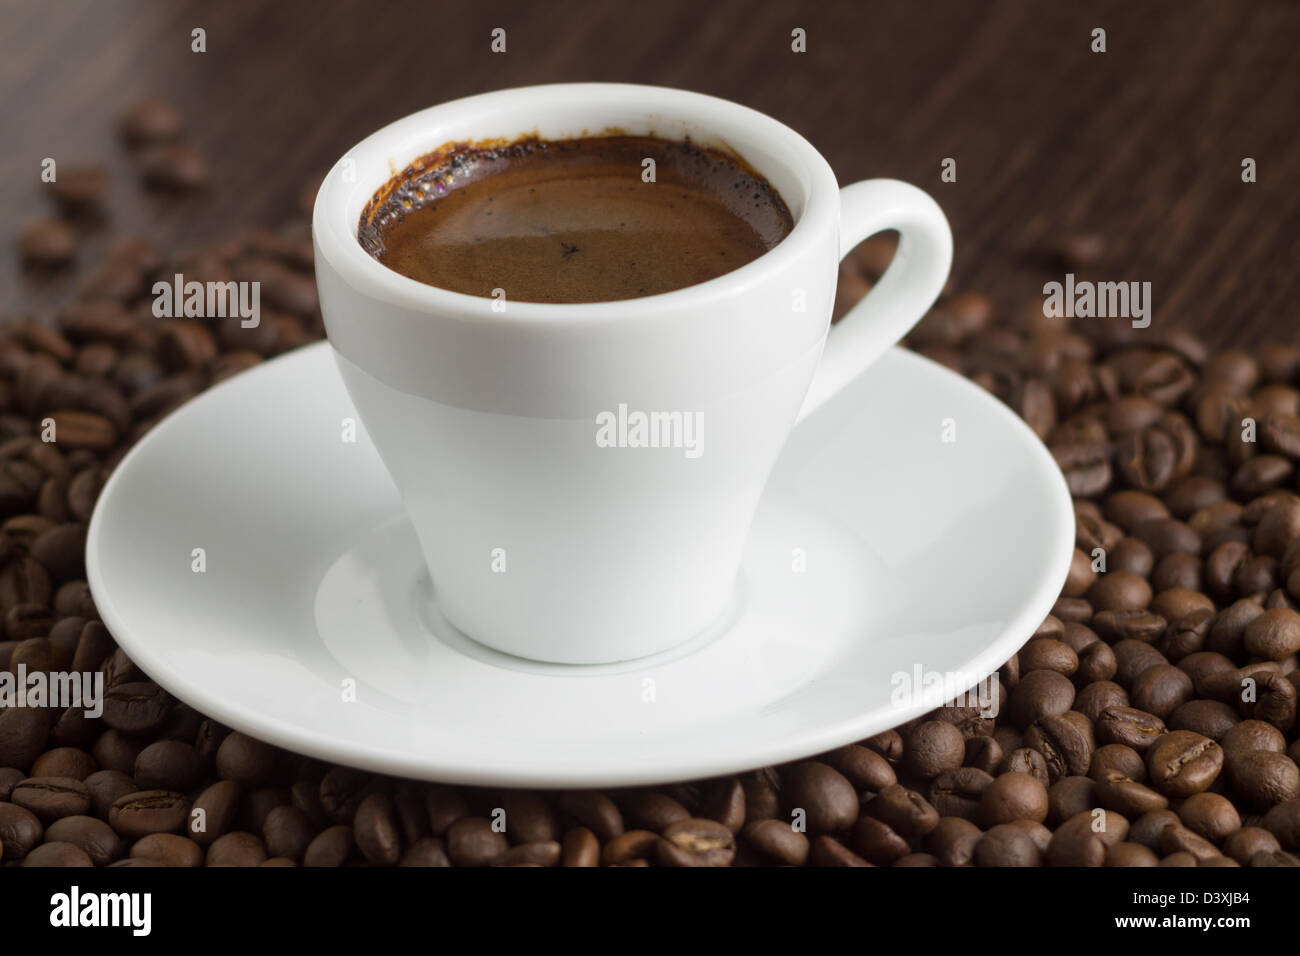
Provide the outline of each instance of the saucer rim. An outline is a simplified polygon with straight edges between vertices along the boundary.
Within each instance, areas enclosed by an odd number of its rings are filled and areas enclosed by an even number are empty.
[[[888,726],[882,726],[878,707],[845,719],[792,732],[763,745],[762,756],[697,751],[674,759],[640,766],[630,762],[613,773],[596,765],[554,767],[468,767],[462,760],[444,764],[437,755],[359,743],[291,724],[250,707],[231,703],[172,669],[163,656],[133,637],[108,590],[101,565],[103,515],[143,449],[180,424],[187,411],[237,385],[247,385],[248,377],[283,375],[288,365],[328,360],[329,342],[323,341],[278,356],[215,385],[167,415],[122,458],[103,487],[88,527],[86,550],[87,580],[100,617],[118,644],[155,683],[208,718],[282,749],[328,762],[391,776],[460,785],[516,788],[633,787],[715,777],[808,758],[863,739],[935,709],[933,704],[925,699],[889,709]],[[996,637],[960,667],[960,673],[987,677],[1018,651],[1054,605],[1067,574],[1075,541],[1073,504],[1065,480],[1044,444],[1022,419],[979,386],[938,362],[895,345],[877,361],[898,361],[946,378],[961,395],[989,408],[992,416],[1020,437],[1029,466],[1044,484],[1044,497],[1054,499],[1051,527],[1038,530],[1051,537],[1046,550],[1058,555]],[[805,421],[814,421],[825,411],[821,408]]]

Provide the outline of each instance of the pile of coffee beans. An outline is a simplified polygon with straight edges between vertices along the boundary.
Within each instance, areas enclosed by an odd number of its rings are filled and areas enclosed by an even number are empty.
[[[1059,601],[1019,653],[1000,669],[997,716],[954,705],[814,759],[714,780],[629,790],[553,792],[454,787],[387,778],[287,753],[218,724],[162,691],[116,646],[88,594],[83,558],[87,522],[105,478],[127,449],[165,415],[213,383],[322,335],[307,221],[301,217],[276,230],[258,229],[199,248],[173,251],[135,237],[121,237],[102,261],[69,282],[70,300],[51,317],[9,317],[0,331],[0,671],[103,672],[107,689],[102,717],[88,719],[82,708],[0,707],[0,860],[23,866],[488,866],[936,866],[1288,866],[1300,863],[1300,747],[1296,719],[1300,630],[1300,346],[1210,351],[1188,334],[1112,321],[1045,318],[1040,300],[1009,311],[976,292],[949,292],[909,338],[913,348],[970,377],[1012,406],[1049,445],[1076,498],[1077,549]],[[262,282],[262,323],[155,318],[150,282],[177,272],[189,279]],[[124,117],[122,133],[135,148],[176,144],[181,121],[171,108],[152,100]],[[841,271],[839,313],[871,286],[893,255],[888,239],[864,243]],[[1099,239],[1083,235],[1052,250],[1081,272],[1097,259]],[[28,230],[18,240],[25,257],[43,244],[57,253],[61,237]],[[106,185],[92,173],[78,189],[97,203]]]

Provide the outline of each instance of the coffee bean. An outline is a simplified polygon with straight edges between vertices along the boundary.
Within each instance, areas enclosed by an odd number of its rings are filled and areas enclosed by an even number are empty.
[[[1212,784],[1222,768],[1224,759],[1222,748],[1213,740],[1189,731],[1172,731],[1157,739],[1146,752],[1148,775],[1152,785],[1168,796],[1185,797],[1204,791]]]
[[[159,790],[130,792],[119,798],[110,809],[108,822],[118,834],[127,839],[134,839],[154,833],[178,832],[185,823],[189,807],[185,798],[178,793]]]
[[[1096,785],[1092,779],[1082,776],[1069,776],[1058,780],[1048,791],[1048,820],[1054,825],[1058,825],[1065,820],[1096,805]]]
[[[1049,806],[1047,790],[1041,782],[1028,774],[1012,772],[997,777],[985,790],[980,800],[979,815],[983,826],[990,827],[1023,819],[1042,823],[1047,817]]]
[[[83,815],[90,810],[91,804],[89,790],[83,782],[72,778],[60,777],[31,777],[14,786],[10,796],[11,802],[29,810],[46,824],[67,816]]]
[[[417,841],[407,848],[398,864],[402,867],[448,867],[452,865],[446,853],[445,846],[440,838],[426,837]]]
[[[446,833],[446,846],[449,857],[455,866],[488,866],[509,848],[504,834],[495,830],[492,821],[484,817],[465,817],[450,825]]]
[[[812,841],[809,858],[809,865],[817,867],[869,867],[873,865],[830,836],[820,835]]]
[[[1277,804],[1264,815],[1262,826],[1269,831],[1283,848],[1291,851],[1300,850],[1300,797],[1294,797]]]
[[[594,867],[599,865],[600,853],[600,845],[596,836],[589,828],[579,826],[566,832],[562,841],[561,865],[567,867]]]
[[[941,721],[927,721],[914,728],[907,738],[905,749],[905,768],[923,779],[931,779],[947,771],[955,770],[961,766],[965,751],[965,742],[959,730],[951,724]]]
[[[220,836],[206,848],[205,866],[257,866],[269,859],[266,848],[261,839],[254,834],[242,831],[234,831]]]
[[[842,831],[851,827],[858,816],[859,804],[858,795],[853,786],[843,775],[826,764],[815,761],[806,761],[790,768],[784,775],[782,793],[787,813],[802,811],[806,821],[807,831],[814,834]]]
[[[808,837],[803,833],[794,829],[788,822],[772,819],[750,822],[742,831],[741,835],[745,843],[753,847],[759,852],[775,862],[789,866],[802,866],[808,859],[810,848]]]
[[[1223,843],[1223,852],[1243,865],[1249,864],[1256,853],[1271,853],[1280,851],[1280,846],[1276,838],[1267,830],[1260,827],[1243,827],[1227,836]]]
[[[134,843],[130,850],[130,858],[151,860],[168,867],[199,867],[204,865],[205,855],[203,847],[186,837],[170,833],[156,833],[143,837]]]
[[[1300,796],[1300,770],[1292,759],[1283,753],[1264,750],[1258,750],[1251,752],[1234,754],[1227,762],[1228,777],[1234,793],[1250,808],[1260,811],[1266,811],[1275,805]]]
[[[74,815],[64,817],[50,824],[45,833],[45,841],[71,843],[85,852],[95,866],[106,866],[120,858],[123,852],[122,841],[109,825],[101,819],[85,815]]]
[[[968,819],[976,819],[981,797],[995,779],[990,773],[971,767],[960,767],[955,770],[945,771],[934,778],[929,788],[929,801],[941,816],[958,816]],[[874,862],[870,854],[861,854]]]
[[[1102,710],[1096,723],[1097,739],[1103,743],[1123,744],[1140,753],[1144,752],[1168,731],[1159,717],[1133,707],[1109,706]]]
[[[184,124],[179,110],[169,102],[157,97],[150,97],[135,103],[121,117],[119,123],[122,135],[128,144],[134,146],[149,143],[172,141],[180,135]]]
[[[1102,806],[1120,813],[1129,818],[1134,818],[1146,813],[1164,809],[1168,806],[1168,798],[1117,770],[1108,770],[1100,774],[1096,780],[1096,795]]]
[[[938,812],[925,798],[915,791],[896,784],[883,788],[865,807],[866,813],[884,822],[906,839],[923,837],[936,826],[939,818]]]
[[[1046,716],[1060,714],[1070,709],[1074,699],[1075,689],[1069,679],[1056,671],[1039,669],[1024,674],[1011,695],[1009,708],[1011,720],[1019,727],[1026,728],[1036,720]]]
[[[27,707],[0,707],[0,766],[28,768],[44,749],[48,733],[48,727],[45,715],[40,709]]]
[[[21,859],[34,849],[40,842],[44,833],[44,829],[38,817],[28,809],[14,803],[0,802],[0,859],[9,860]]]
[[[31,777],[62,777],[82,781],[98,769],[93,757],[87,751],[74,747],[60,747],[46,752],[36,759],[31,768]]]
[[[303,865],[309,867],[340,867],[346,862],[353,849],[352,827],[344,825],[335,825],[321,832],[312,840],[304,854]]]
[[[177,191],[193,190],[205,187],[209,184],[211,174],[206,158],[200,150],[188,144],[164,144],[151,147],[140,155],[139,170],[146,185],[162,190]]]
[[[216,753],[216,768],[218,775],[225,779],[234,781],[244,787],[255,788],[264,784],[269,780],[274,770],[275,755],[273,748],[242,733],[232,732],[223,739]]]
[[[677,801],[666,795],[651,791],[631,791],[620,798],[619,805],[627,825],[660,834],[670,824],[690,817],[690,813]],[[514,836],[514,815],[507,801],[507,830]]]
[[[849,780],[855,789],[861,791],[877,791],[886,786],[897,783],[895,771],[888,761],[877,752],[862,746],[854,744],[843,747],[826,755],[825,762]],[[969,747],[972,741],[966,741],[963,747],[964,755],[969,753]]]
[[[175,740],[161,740],[145,747],[136,758],[133,776],[141,788],[181,791],[189,791],[199,782],[203,773],[202,761],[192,745]]]
[[[118,770],[107,769],[97,771],[86,777],[84,781],[91,799],[91,810],[97,817],[106,818],[113,804],[121,797],[136,791],[137,787],[131,777]]]
[[[559,801],[559,809],[578,824],[592,830],[602,841],[607,841],[621,834],[625,828],[623,818],[616,804],[605,794],[594,791],[572,791],[564,794]],[[452,856],[454,862],[456,857],[453,851]]]
[[[1185,672],[1170,664],[1158,664],[1140,672],[1128,690],[1133,707],[1162,719],[1169,716],[1176,708],[1187,700],[1193,692],[1192,682]]]
[[[50,218],[40,218],[29,221],[19,232],[17,243],[20,256],[26,264],[41,268],[50,268],[65,265],[73,258],[76,248],[76,232],[61,220]]]
[[[1092,722],[1077,712],[1068,712],[1063,715],[1048,715],[1034,722],[1026,731],[1024,740],[1026,745],[1042,754],[1046,764],[1050,780],[1054,782],[1064,776],[1086,774],[1090,763],[1093,747]],[[1082,719],[1071,719],[1071,713]]]
[[[154,730],[164,721],[171,706],[171,699],[161,688],[151,682],[127,682],[111,686],[105,691],[103,706],[103,722],[111,728],[124,733],[141,734]]]

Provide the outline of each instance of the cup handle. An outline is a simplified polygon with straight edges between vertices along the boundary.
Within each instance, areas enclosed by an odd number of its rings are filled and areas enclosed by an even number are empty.
[[[822,356],[797,420],[802,421],[860,374],[888,348],[896,343],[917,323],[938,296],[949,274],[952,256],[952,234],[946,218],[937,203],[926,192],[896,179],[875,179],[851,184],[841,190],[840,253],[841,261],[860,241],[882,230],[897,229],[901,236],[896,256],[874,288],[830,330]]]

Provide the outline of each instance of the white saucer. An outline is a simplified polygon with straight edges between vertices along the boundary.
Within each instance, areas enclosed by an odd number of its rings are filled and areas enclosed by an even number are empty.
[[[724,774],[812,755],[890,728],[943,702],[918,696],[896,706],[897,675],[935,672],[981,679],[1014,653],[1050,609],[1066,573],[1074,536],[1070,497],[1053,460],[1023,422],[975,385],[915,354],[896,349],[796,430],[773,476],[752,531],[730,620],[682,648],[636,662],[605,666],[540,665],[488,650],[449,629],[429,600],[431,588],[395,491],[367,437],[342,442],[341,420],[355,415],[326,344],[304,348],[218,385],[162,422],[121,462],[103,491],[88,534],[87,574],[99,611],[120,645],[159,684],[198,710],[236,729],[294,751],[382,773],[474,785],[551,787],[628,786]],[[957,441],[942,441],[943,420],[954,419]],[[797,548],[806,556],[806,572],[792,573]],[[192,570],[196,548],[204,549],[205,572]]]

